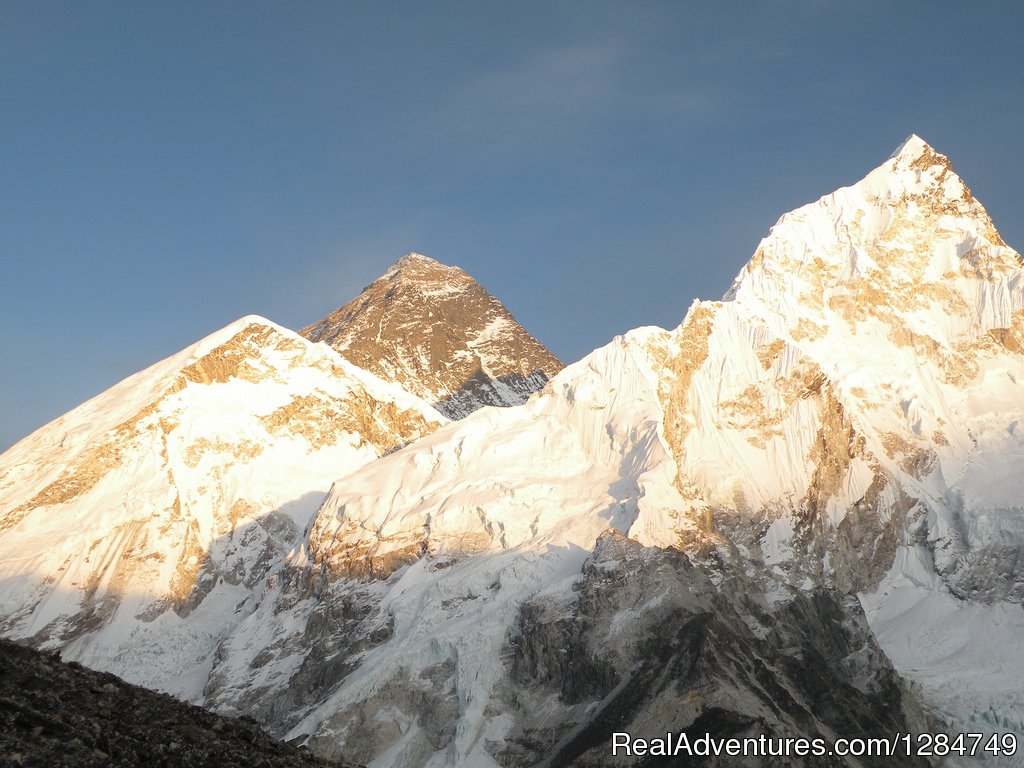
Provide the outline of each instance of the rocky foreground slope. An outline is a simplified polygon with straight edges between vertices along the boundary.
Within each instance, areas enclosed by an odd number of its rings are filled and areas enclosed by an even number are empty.
[[[519,325],[503,305],[462,269],[448,266],[420,254],[409,253],[345,305],[299,332],[307,338],[327,343],[351,362],[424,398],[451,419],[461,418],[481,407],[520,405],[564,366],[546,348]]]
[[[0,640],[0,766],[31,768],[171,765],[183,768],[351,768],[349,763],[319,760],[309,752],[270,739],[253,720],[220,717],[198,707],[186,705],[168,696],[127,684],[112,674],[96,672],[5,640]]]

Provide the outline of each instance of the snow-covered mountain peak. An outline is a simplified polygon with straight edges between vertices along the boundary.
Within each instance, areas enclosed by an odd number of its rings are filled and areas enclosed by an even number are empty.
[[[301,332],[306,338],[327,343],[357,365],[401,386],[427,400],[450,418],[460,418],[485,405],[507,406],[521,404],[563,366],[560,362],[514,320],[506,308],[462,269],[442,264],[421,254],[409,253],[363,290],[359,296]]]
[[[956,174],[948,157],[939,152],[914,133],[887,160],[858,184],[865,188],[865,195],[870,198],[897,200],[904,197],[914,197],[924,204],[947,206],[958,201],[966,203],[973,202],[973,197],[960,177]],[[974,213],[970,208],[960,208],[957,213]]]
[[[932,154],[937,154],[933,148],[922,138],[916,134],[911,134],[902,142],[890,156],[890,160],[899,160],[903,162],[907,165],[911,164],[923,155]]]
[[[726,300],[735,300],[793,341],[826,337],[832,329],[845,327],[854,333],[866,321],[914,325],[943,344],[965,331],[1008,326],[1010,306],[992,309],[991,302],[978,301],[976,280],[1009,279],[1020,269],[1020,256],[1005,244],[985,211],[945,158],[917,136],[910,137],[891,158],[854,185],[840,189],[781,217],[763,240],[726,295]],[[955,318],[954,327],[940,317],[936,328],[926,329],[932,310]],[[973,317],[975,304],[982,317]]]
[[[870,588],[894,561],[898,536],[927,538],[927,553],[913,552],[954,589],[978,599],[999,599],[1024,593],[1024,575],[998,580],[983,563],[1002,547],[1016,553],[1022,541],[1018,484],[1009,468],[1024,460],[1014,421],[1024,408],[1015,380],[1024,366],[1024,274],[1018,253],[1004,244],[987,214],[945,158],[917,137],[911,137],[892,157],[860,181],[780,217],[722,302],[697,303],[674,334],[680,353],[668,354],[664,390],[666,436],[678,464],[681,493],[736,518],[783,515],[762,542],[766,557],[776,563],[789,558],[779,540],[823,542],[835,535],[827,566],[841,582],[852,575],[858,589]],[[850,549],[850,531],[874,529]]]
[[[412,263],[416,262],[434,264],[439,264],[441,263],[425,255],[414,251],[411,251],[397,261],[395,266],[407,263]]]
[[[973,197],[961,178],[956,174],[948,157],[935,149],[918,135],[912,134],[892,153],[887,162],[876,169],[861,183],[886,179],[893,192],[899,194],[927,193],[936,198],[971,201]],[[933,185],[928,182],[941,179],[942,185]]]
[[[402,280],[418,283],[428,292],[443,290],[459,291],[469,287],[476,282],[461,268],[444,264],[427,256],[415,252],[411,252],[389,267],[376,282]]]
[[[246,600],[257,583],[293,547],[334,478],[436,429],[445,419],[422,400],[356,367],[332,351],[258,316],[247,316],[118,384],[25,438],[0,458],[0,628],[5,634],[64,649],[71,657],[102,668],[124,666],[121,655],[142,647],[139,663],[122,671],[134,680],[192,697],[201,692],[202,676],[220,639],[245,613]],[[182,676],[181,670],[199,670],[200,677]]]
[[[0,456],[0,530],[14,524],[35,509],[79,498],[128,461],[135,445],[149,444],[156,423],[165,449],[180,438],[185,450],[207,452],[210,446],[198,435],[215,432],[219,443],[238,441],[251,443],[253,436],[230,416],[261,421],[266,439],[292,437],[308,442],[309,452],[337,443],[345,427],[356,433],[361,425],[371,443],[369,424],[342,418],[331,409],[343,400],[346,408],[363,409],[380,400],[398,405],[393,416],[403,413],[417,437],[443,421],[438,413],[423,401],[357,367],[334,352],[258,315],[248,315],[209,335],[181,351],[124,380],[36,431]],[[409,439],[396,436],[375,447],[382,453]],[[25,494],[42,486],[43,490],[30,500]],[[306,409],[302,414],[291,412],[300,405]]]

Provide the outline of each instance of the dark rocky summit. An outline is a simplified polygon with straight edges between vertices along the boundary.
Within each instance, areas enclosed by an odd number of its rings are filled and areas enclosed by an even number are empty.
[[[75,663],[64,663],[54,654],[46,654],[0,639],[0,765],[38,768],[92,766],[123,766],[247,768],[312,768],[318,765],[351,768],[351,764],[319,760],[307,751],[271,739],[252,719],[223,717],[128,683],[111,674],[91,671]]]
[[[391,267],[385,274],[366,287],[358,297],[299,332],[310,340],[327,343],[351,362],[426,399],[449,418],[459,419],[484,406],[509,406],[522,404],[564,366],[516,321],[505,307],[464,271],[412,252]]]

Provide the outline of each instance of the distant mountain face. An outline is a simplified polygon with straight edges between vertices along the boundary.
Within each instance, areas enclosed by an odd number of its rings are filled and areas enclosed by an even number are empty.
[[[356,365],[398,384],[431,403],[449,418],[458,419],[485,405],[508,406],[521,404],[564,366],[515,321],[503,305],[460,268],[446,266],[420,254],[410,253],[362,291],[359,296],[316,323],[301,329],[300,333],[311,340],[325,342]]]
[[[178,690],[221,712],[250,714],[277,735],[301,739],[317,752],[379,766],[614,765],[608,745],[613,730],[650,738],[681,730],[724,736],[878,737],[921,729],[1024,734],[1024,678],[1016,649],[1024,630],[1024,438],[1018,426],[1024,419],[1024,268],[946,158],[915,136],[861,181],[781,217],[722,301],[694,303],[677,329],[637,328],[562,370],[520,407],[481,409],[476,395],[444,426],[423,401],[339,361],[332,351],[277,330],[305,363],[279,369],[288,354],[262,347],[255,366],[272,366],[282,394],[256,396],[244,365],[224,374],[184,374],[209,351],[191,352],[167,367],[167,380],[141,375],[102,408],[73,412],[79,430],[50,426],[0,458],[4,566],[15,576],[0,605],[4,631],[146,677],[149,663],[194,669]],[[289,441],[336,432],[315,426],[324,405],[298,410],[273,434],[266,419],[285,402],[326,393],[344,373],[374,388],[374,402],[389,401],[380,438],[348,416],[354,384],[345,384],[330,406],[348,447],[362,440],[373,448],[346,464],[307,527],[274,538],[228,516],[208,542],[213,571],[188,566],[179,602],[137,601],[113,615],[102,601],[107,593],[132,597],[132,585],[103,563],[121,562],[138,573],[185,561],[187,526],[148,534],[158,545],[138,547],[125,526],[135,508],[157,522],[175,505],[163,468],[109,474],[123,452],[80,453],[79,442],[150,441],[138,456],[157,456],[167,433],[185,465],[194,433],[221,423],[202,403],[249,403],[227,419],[236,445],[251,441],[284,454],[259,468],[261,483],[285,465],[292,495],[321,481],[296,474],[315,450]],[[467,322],[452,321],[480,286],[423,257],[409,256],[338,313],[333,341],[330,318],[304,332],[350,351],[365,344],[367,367],[444,405],[468,378],[452,372],[465,363],[489,377],[502,375],[484,358],[515,346]],[[90,548],[61,488],[84,494],[96,486],[105,494],[85,520],[106,525],[102,548]],[[213,462],[194,493],[250,488]],[[158,635],[180,625],[205,638],[182,654]],[[179,386],[191,393],[189,429],[169,405]],[[202,518],[223,520],[235,497],[224,496]],[[177,595],[171,575],[151,578],[159,594]],[[327,356],[331,377],[306,370],[317,355]],[[237,566],[234,546],[252,547]],[[836,756],[828,765],[861,765]]]
[[[195,699],[200,694],[218,642],[251,608],[253,591],[297,543],[334,478],[434,430],[445,419],[417,398],[355,367],[332,351],[258,317],[247,317],[119,384],[27,437],[0,457],[0,627],[6,636],[21,638],[97,668],[115,670],[137,682]]]

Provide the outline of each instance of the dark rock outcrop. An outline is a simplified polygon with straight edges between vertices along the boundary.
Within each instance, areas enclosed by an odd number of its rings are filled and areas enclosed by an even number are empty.
[[[507,766],[701,765],[814,766],[879,765],[924,766],[925,760],[898,756],[873,761],[862,758],[815,757],[759,758],[746,762],[733,757],[699,759],[683,755],[639,758],[612,755],[611,738],[616,731],[651,740],[686,731],[691,741],[707,735],[716,738],[802,737],[823,739],[888,737],[926,727],[925,717],[874,639],[857,600],[830,589],[767,596],[727,563],[712,578],[680,551],[647,548],[618,534],[607,534],[587,562],[572,605],[557,605],[544,600],[525,603],[510,647],[508,705],[518,725],[503,744],[491,744],[491,754]]]

